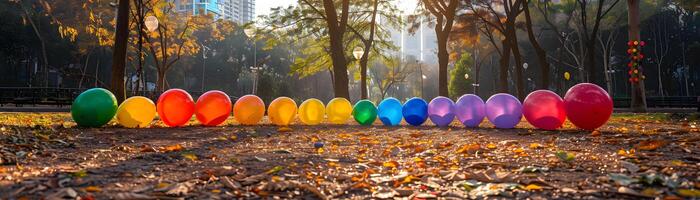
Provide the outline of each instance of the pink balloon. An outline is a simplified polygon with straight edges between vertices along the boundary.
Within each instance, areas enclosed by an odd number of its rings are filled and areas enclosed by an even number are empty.
[[[606,123],[612,114],[613,110],[613,103],[612,99],[606,91],[597,85],[589,83],[582,83],[576,85],[569,89],[564,98],[566,114],[569,119],[573,124],[582,129],[589,130],[594,130],[600,127]]]
[[[553,92],[548,90],[538,90],[529,94],[524,101],[523,106],[523,113],[527,121],[535,127],[547,130],[554,130],[561,127],[566,119],[565,105],[563,100],[560,96]]]

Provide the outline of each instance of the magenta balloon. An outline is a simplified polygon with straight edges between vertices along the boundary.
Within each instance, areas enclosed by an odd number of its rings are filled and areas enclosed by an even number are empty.
[[[522,105],[519,100],[515,97],[509,94],[504,93],[500,93],[494,95],[487,100],[486,105],[486,113],[488,120],[498,128],[514,128],[520,121],[522,117]]]
[[[523,102],[523,114],[527,121],[535,127],[547,130],[554,130],[561,127],[566,119],[565,105],[563,100],[560,96],[553,92],[548,90],[538,90],[529,94]]]
[[[457,101],[455,105],[455,113],[460,122],[467,127],[478,127],[483,120],[486,114],[484,101],[478,96],[473,94],[467,94],[460,97]]]
[[[454,109],[454,102],[450,99],[446,97],[439,96],[434,99],[429,103],[428,108],[428,114],[431,121],[436,125],[440,127],[444,127],[449,125],[453,121],[455,116]]]
[[[576,85],[569,89],[564,98],[566,114],[569,119],[574,125],[582,129],[591,130],[598,128],[607,122],[613,111],[613,101],[607,92],[597,85],[589,83],[582,83]]]

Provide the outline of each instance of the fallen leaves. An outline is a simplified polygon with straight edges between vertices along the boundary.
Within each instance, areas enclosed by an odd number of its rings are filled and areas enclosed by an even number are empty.
[[[184,150],[184,148],[183,146],[179,144],[174,144],[176,145],[171,145],[163,147],[161,149],[162,152],[167,152],[180,151]]]
[[[473,153],[481,149],[481,147],[479,144],[475,143],[470,143],[472,144],[467,144],[463,145],[458,149],[457,149],[456,153],[459,154]]]
[[[569,152],[563,151],[560,150],[555,153],[555,155],[560,161],[567,162],[572,162],[575,158],[575,154]]]
[[[639,142],[635,147],[640,150],[651,151],[657,150],[658,149],[668,144],[668,142],[663,140],[646,140]]]

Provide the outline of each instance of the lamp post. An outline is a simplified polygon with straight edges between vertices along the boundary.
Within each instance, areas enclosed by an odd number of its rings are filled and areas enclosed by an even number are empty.
[[[258,72],[260,69],[257,65],[257,45],[255,37],[257,32],[256,26],[251,24],[250,26],[245,29],[244,30],[245,35],[250,38],[252,39],[253,44],[254,48],[253,53],[253,66],[251,67],[251,71],[252,71],[254,75],[253,80],[253,86],[252,93],[255,94],[257,93],[257,86]]]
[[[143,19],[143,9],[142,11],[143,4],[142,0],[138,1],[139,6],[138,10],[139,14],[138,14],[141,19],[143,24],[139,23],[139,30],[138,34],[139,38],[138,45],[138,54],[139,74],[138,81],[142,82],[142,84],[145,89],[144,94],[148,89],[143,68],[142,50],[143,48],[143,38],[142,31],[144,26],[146,27],[147,31],[152,32],[156,31],[159,27],[159,20],[154,16],[148,16]],[[137,87],[136,90],[138,91],[140,88]]]
[[[419,70],[421,77],[420,75],[421,94],[421,98],[424,98],[424,89],[423,91],[424,85],[424,79],[427,79],[427,76],[424,75],[422,71],[422,64],[420,60],[416,60],[416,62],[418,65]]]
[[[530,85],[532,84],[531,81],[532,81],[531,78],[527,77],[527,70],[529,66],[529,64],[525,62],[522,65],[522,66],[524,70],[525,76],[526,77],[528,78],[526,79],[528,82],[528,88],[531,88]],[[533,89],[529,89],[531,90]]]
[[[354,57],[358,62],[356,63],[356,67],[361,70],[360,61],[360,60],[364,54],[364,49],[361,47],[355,47],[352,53]],[[362,86],[364,82],[365,84],[364,86],[366,86],[366,81],[367,80],[360,80],[361,88],[365,92],[367,93],[367,98],[369,98],[369,87],[363,87]],[[361,71],[360,73],[362,74],[366,74],[366,70],[365,72]],[[360,77],[363,78],[367,78],[365,77]]]
[[[206,61],[207,57],[206,53],[211,49],[203,44],[201,44],[202,48],[202,54],[203,62],[202,73],[201,86],[201,90],[202,94],[204,92],[205,78]]]

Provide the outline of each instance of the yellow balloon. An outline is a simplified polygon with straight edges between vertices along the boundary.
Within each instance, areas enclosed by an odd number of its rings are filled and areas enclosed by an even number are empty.
[[[268,116],[271,122],[276,125],[281,126],[287,126],[293,121],[296,116],[297,112],[297,106],[294,100],[290,98],[286,97],[279,97],[271,102],[268,108]]]
[[[255,125],[259,123],[264,116],[265,112],[265,106],[263,100],[258,97],[254,95],[246,95],[239,98],[234,105],[233,109],[233,113],[234,117],[237,121],[243,125]]]
[[[330,123],[335,124],[346,124],[350,118],[352,113],[353,108],[351,104],[347,99],[343,98],[333,98],[328,104],[326,108],[326,114]]]
[[[325,107],[322,101],[317,99],[313,98],[305,101],[300,105],[298,113],[300,119],[304,124],[309,125],[317,125],[321,123],[324,119],[325,115]]]
[[[569,72],[565,72],[564,74],[564,78],[567,80],[570,80],[570,73]]]
[[[135,96],[125,100],[118,108],[116,116],[118,123],[125,127],[130,128],[136,128],[147,127],[153,120],[156,115],[156,107],[153,101],[145,97],[139,96]]]

